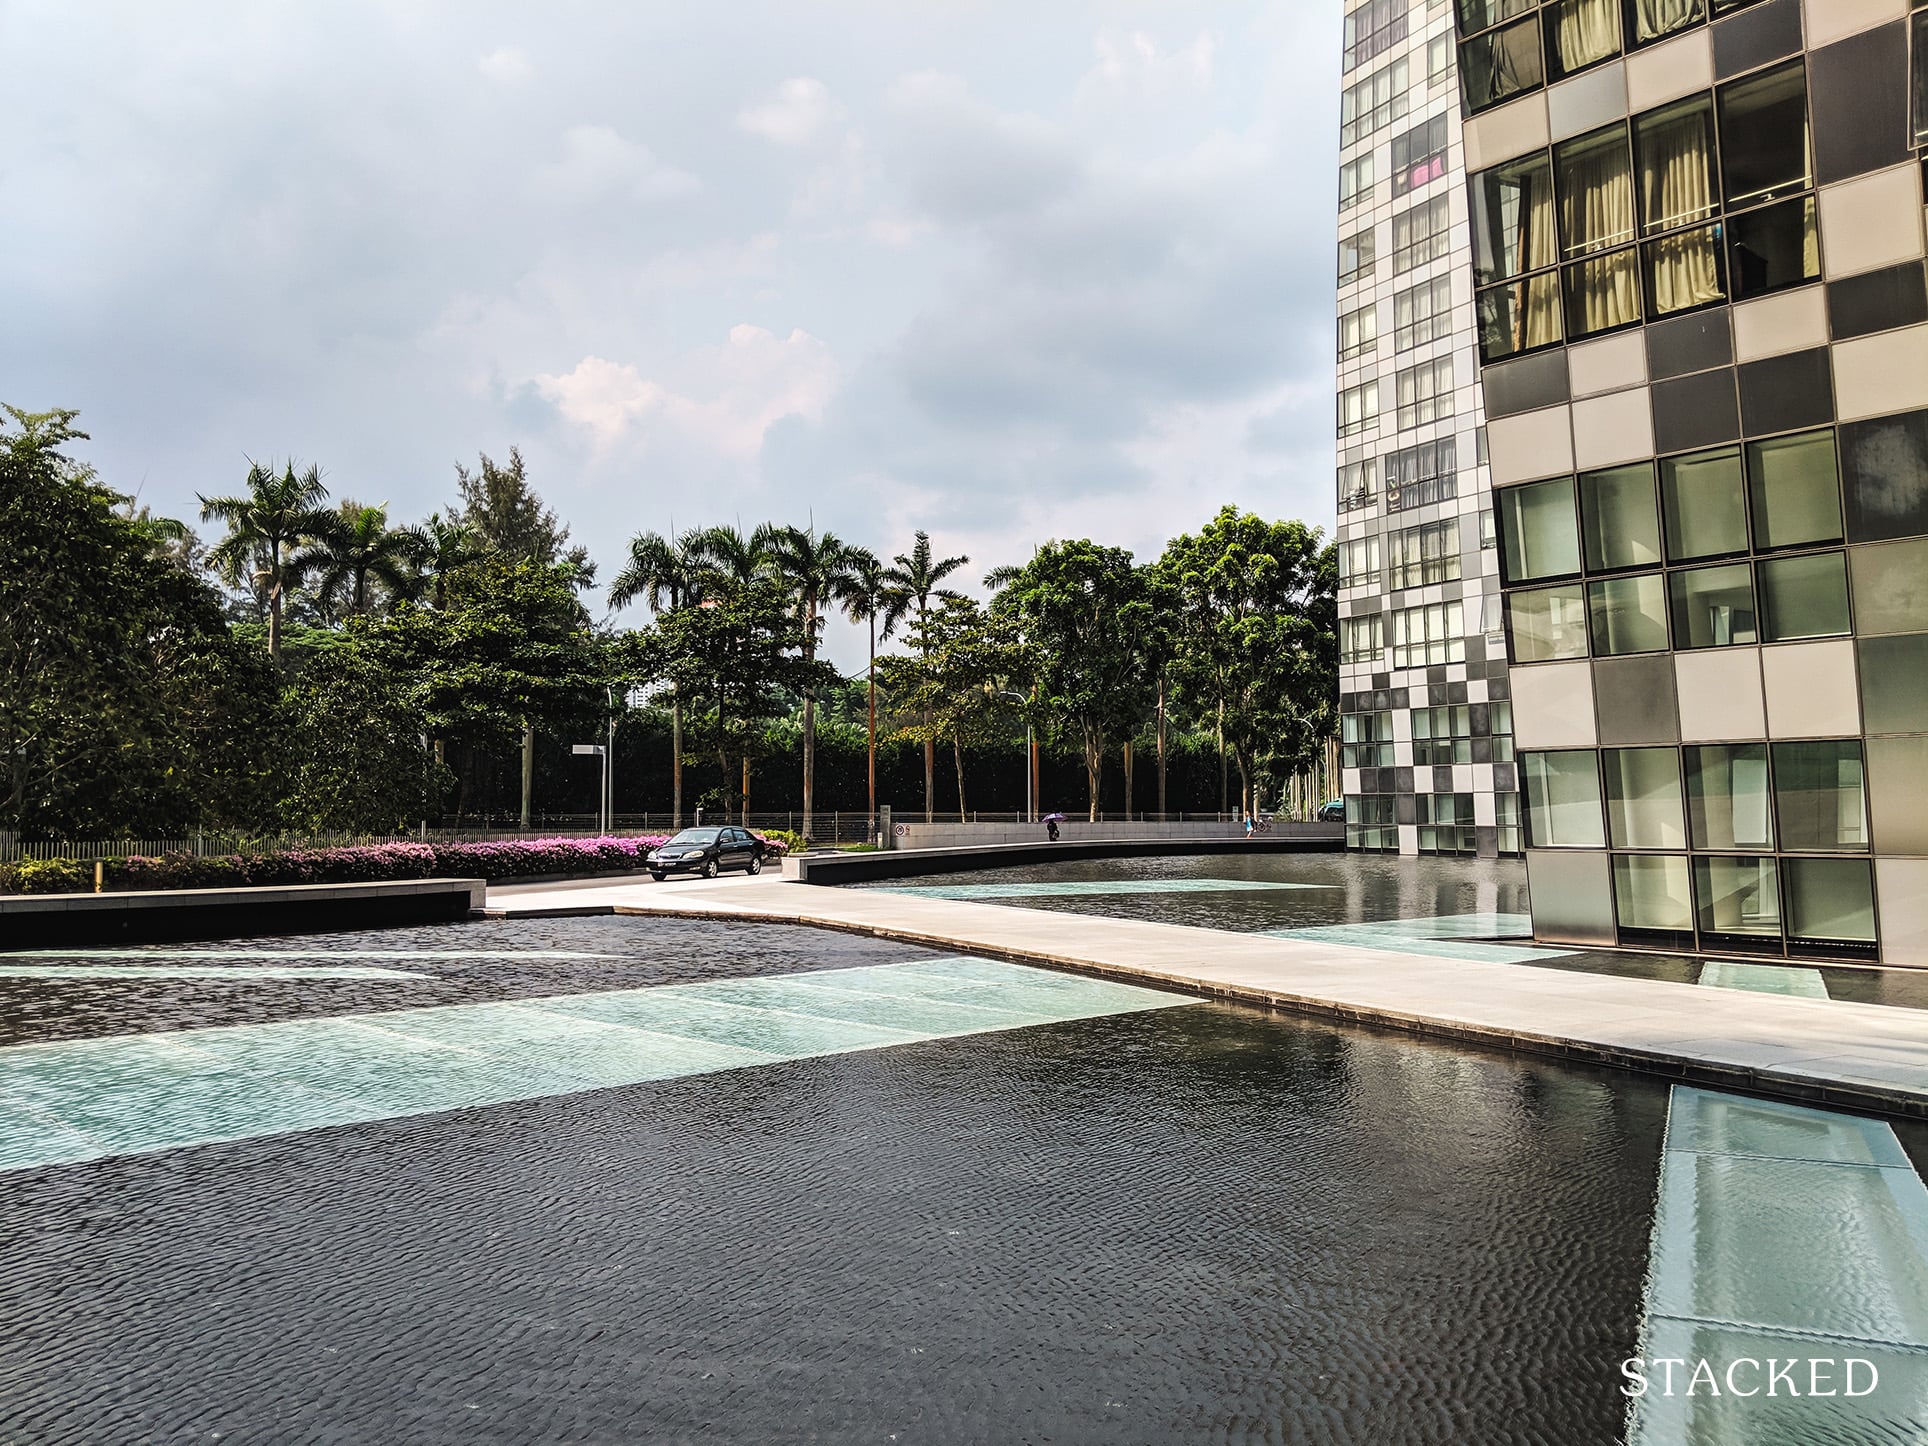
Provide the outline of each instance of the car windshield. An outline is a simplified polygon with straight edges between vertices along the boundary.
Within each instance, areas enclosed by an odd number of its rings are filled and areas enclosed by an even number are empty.
[[[722,830],[715,828],[693,828],[683,830],[671,838],[666,846],[683,845],[698,845],[716,842]]]

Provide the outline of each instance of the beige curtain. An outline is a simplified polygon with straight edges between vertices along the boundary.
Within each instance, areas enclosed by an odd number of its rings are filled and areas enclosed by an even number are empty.
[[[1699,20],[1703,10],[1703,0],[1635,0],[1637,37],[1643,42],[1660,37]]]
[[[1633,239],[1633,184],[1631,167],[1623,144],[1610,143],[1566,159],[1560,167],[1561,229],[1567,257],[1587,256]],[[1639,319],[1637,272],[1631,251],[1623,254],[1587,259],[1567,281],[1575,289],[1576,319],[1587,333]]]
[[[1645,229],[1651,233],[1714,217],[1716,211],[1711,149],[1711,114],[1705,110],[1694,110],[1640,132],[1640,192]],[[1652,242],[1647,249],[1653,278],[1655,310],[1660,315],[1717,301],[1723,294],[1712,232],[1700,230]]]
[[[1615,53],[1620,49],[1620,21],[1618,0],[1569,0],[1559,12],[1556,40],[1563,69],[1569,73]]]
[[[1559,260],[1550,172],[1543,168],[1523,173],[1513,204],[1517,206],[1517,270],[1533,270],[1554,265]],[[1558,281],[1556,276],[1546,275],[1515,283],[1514,345],[1517,351],[1550,344],[1561,339]]]

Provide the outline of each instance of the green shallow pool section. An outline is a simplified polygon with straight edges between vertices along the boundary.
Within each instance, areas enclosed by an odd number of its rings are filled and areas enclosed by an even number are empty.
[[[600,1089],[950,1037],[1195,1004],[1194,998],[966,956],[809,973],[0,1047],[0,1170],[23,1169]]]
[[[918,897],[959,900],[1260,891],[1328,889],[1334,885],[1215,878],[1179,878],[1046,882],[1022,882],[932,885],[897,885],[880,887],[877,891]]]
[[[1264,931],[1269,936],[1434,957],[1504,963],[1524,963],[1543,958],[1564,956],[1572,951],[1512,942],[1515,937],[1529,939],[1532,933],[1530,916],[1512,913],[1474,912],[1462,914]]]
[[[1814,969],[1739,961],[1710,961],[1704,965],[1698,979],[1699,985],[1823,1000],[1830,998],[1822,973]]]
[[[1805,1446],[1821,1442],[1921,1443],[1928,1416],[1928,1191],[1891,1129],[1880,1121],[1676,1085],[1672,1095],[1663,1153],[1640,1354],[1647,1359],[1678,1358],[1674,1395],[1662,1395],[1657,1384],[1632,1403],[1629,1446],[1697,1446],[1736,1442]],[[1798,1358],[1798,1398],[1777,1381],[1774,1396],[1725,1393],[1730,1364]],[[1876,1389],[1850,1398],[1844,1393],[1845,1358],[1872,1362]],[[1686,1393],[1687,1373],[1707,1359],[1724,1394]],[[1767,1386],[1767,1367],[1735,1366],[1740,1391]],[[1836,1395],[1810,1396],[1809,1358],[1835,1361],[1818,1384]],[[1857,1391],[1870,1384],[1869,1372],[1858,1367]]]

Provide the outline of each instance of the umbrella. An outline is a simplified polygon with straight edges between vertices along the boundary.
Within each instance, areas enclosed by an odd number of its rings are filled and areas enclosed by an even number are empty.
[[[1040,821],[1045,823],[1058,822],[1064,822],[1068,821],[1068,816],[1060,812],[1055,812],[1050,814],[1045,815]]]

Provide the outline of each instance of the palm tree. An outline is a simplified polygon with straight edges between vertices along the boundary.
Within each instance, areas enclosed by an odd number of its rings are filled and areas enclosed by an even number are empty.
[[[386,503],[372,506],[344,499],[335,513],[325,515],[315,530],[313,544],[293,560],[296,569],[316,573],[315,591],[325,611],[332,612],[344,604],[349,615],[366,616],[376,604],[378,588],[392,600],[410,595],[420,584],[429,546],[423,533],[415,529],[389,527]]]
[[[935,560],[928,533],[918,529],[910,554],[896,554],[893,567],[886,570],[885,577],[888,584],[902,594],[905,611],[914,612],[920,636],[927,637],[931,600],[961,599],[963,595],[939,586],[946,577],[969,563],[967,555]],[[927,731],[924,747],[925,779],[925,816],[928,823],[933,815],[934,773],[934,744]],[[919,645],[927,650],[927,642]]]
[[[445,518],[439,511],[431,514],[416,531],[420,539],[422,572],[428,585],[432,604],[438,611],[445,607],[448,575],[452,572],[484,555],[487,548],[472,526],[457,517]]]
[[[280,661],[283,602],[291,584],[299,579],[300,569],[293,567],[293,550],[327,524],[320,505],[328,496],[317,466],[297,475],[291,461],[280,476],[261,463],[251,463],[241,495],[211,498],[200,496],[202,521],[219,520],[228,524],[228,534],[208,555],[207,566],[236,586],[245,578],[267,596],[269,615],[268,649],[273,660]]]
[[[843,594],[852,579],[853,549],[833,534],[791,527],[778,528],[770,538],[771,568],[789,589],[804,627],[802,654],[805,662],[814,662],[826,612]],[[804,688],[802,803],[802,832],[806,840],[813,836],[814,770],[816,749],[815,686]]]
[[[610,585],[608,599],[612,612],[641,598],[657,614],[696,603],[701,597],[706,573],[697,547],[698,533],[689,530],[672,541],[655,532],[640,533],[629,542],[629,558]],[[683,788],[683,705],[679,690],[672,686],[673,813],[672,832],[681,828]]]
[[[768,523],[759,526],[746,537],[738,527],[725,524],[714,525],[686,534],[691,553],[703,572],[737,583],[747,583],[768,575],[772,569],[774,544],[780,530]]]
[[[902,617],[909,599],[890,583],[887,570],[875,555],[860,546],[850,548],[848,577],[837,597],[850,621],[867,623],[869,632],[868,683],[868,747],[867,751],[868,811],[873,822],[877,812],[876,777],[877,706],[876,666],[878,641],[888,639]]]

